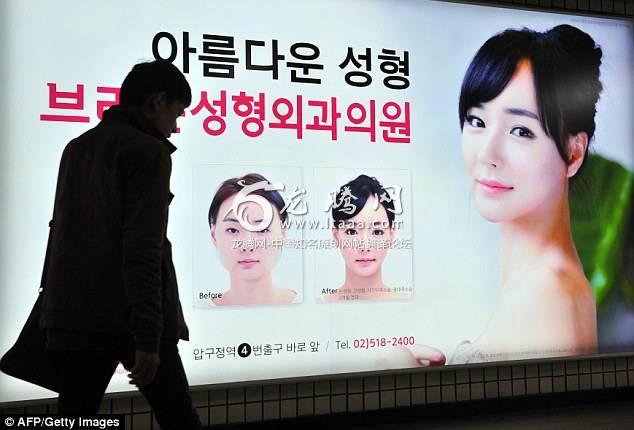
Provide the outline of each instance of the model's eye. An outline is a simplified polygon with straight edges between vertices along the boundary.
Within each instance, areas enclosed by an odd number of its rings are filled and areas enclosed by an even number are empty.
[[[230,227],[226,229],[226,232],[230,234],[235,234],[239,233],[239,230],[235,228],[231,227]]]
[[[479,128],[485,128],[485,124],[483,120],[480,118],[474,115],[466,115],[465,120],[465,124],[469,125],[470,127]]]
[[[373,236],[382,236],[386,233],[383,230],[379,229],[374,229],[372,233]]]
[[[266,229],[260,230],[259,229],[258,233],[269,233],[270,231],[270,229],[268,228],[264,228]]]
[[[531,139],[535,137],[535,134],[529,129],[525,127],[515,127],[511,130],[511,134],[515,136],[525,138],[529,138]]]
[[[347,235],[356,235],[357,233],[356,229],[352,229],[351,228],[347,229],[343,232]]]

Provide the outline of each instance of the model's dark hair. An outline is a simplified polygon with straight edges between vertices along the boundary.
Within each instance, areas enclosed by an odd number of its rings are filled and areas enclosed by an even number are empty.
[[[177,100],[183,103],[186,107],[190,105],[192,97],[191,93],[191,89],[185,77],[176,66],[169,62],[164,60],[155,60],[155,61],[136,64],[128,74],[121,85],[120,96],[120,105],[130,107],[141,107],[149,95],[161,92],[165,92],[167,101],[170,102]]]
[[[212,200],[208,213],[208,222],[209,226],[216,225],[218,214],[220,207],[225,200],[238,193],[246,186],[264,181],[270,183],[265,177],[257,173],[250,173],[240,177],[236,177],[225,180],[219,187]],[[287,219],[288,215],[287,211],[281,212],[285,205],[285,202],[281,194],[276,190],[267,191],[260,189],[253,191],[251,194],[262,196],[276,208],[283,223]]]
[[[393,226],[395,216],[394,212],[395,208],[394,203],[391,199],[382,201],[381,196],[384,194],[390,195],[376,178],[362,174],[353,180],[341,186],[336,195],[336,201],[340,202],[348,188],[351,195],[357,198],[351,202],[355,207],[354,212],[350,213],[344,212],[345,206],[340,206],[337,208],[333,206],[331,210],[332,217],[336,226],[352,218],[362,211],[371,195],[378,199],[380,204],[385,208],[390,226]]]
[[[496,35],[486,41],[476,54],[466,72],[462,85],[459,103],[459,121],[462,130],[469,109],[491,100],[498,96],[508,84],[522,60],[528,60],[532,70],[541,125],[544,130],[555,142],[559,153],[566,165],[569,161],[567,138],[581,132],[586,132],[589,140],[594,136],[596,105],[603,86],[599,80],[602,51],[588,34],[570,25],[559,25],[545,32],[538,32],[528,29],[516,30],[510,29]]]

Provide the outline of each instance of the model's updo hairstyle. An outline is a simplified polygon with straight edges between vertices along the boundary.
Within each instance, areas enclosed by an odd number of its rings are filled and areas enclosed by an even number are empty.
[[[569,161],[567,138],[580,132],[587,133],[589,141],[594,136],[596,107],[602,87],[599,77],[602,54],[602,50],[588,34],[571,25],[559,25],[545,32],[538,32],[525,28],[521,30],[509,29],[492,37],[479,49],[468,68],[463,81],[459,101],[459,116],[461,131],[464,125],[467,111],[471,108],[487,102],[498,96],[508,84],[521,61],[528,60],[531,66],[535,87],[541,125],[547,134],[554,140],[560,155],[567,165]]]
[[[332,207],[331,212],[332,217],[336,226],[352,218],[362,211],[369,198],[373,196],[379,200],[381,206],[385,208],[390,226],[393,227],[395,216],[395,206],[392,200],[385,200],[381,201],[381,197],[384,193],[388,194],[386,190],[376,178],[362,174],[340,187],[336,195],[336,201],[340,202],[348,188],[351,195],[357,198],[350,202],[356,207],[353,212],[347,213],[344,207]]]

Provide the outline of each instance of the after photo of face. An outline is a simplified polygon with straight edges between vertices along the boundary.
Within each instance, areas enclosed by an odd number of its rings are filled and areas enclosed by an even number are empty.
[[[194,170],[194,214],[206,214],[205,233],[200,226],[200,216],[194,218],[194,304],[198,307],[249,305],[281,305],[302,302],[303,277],[301,249],[285,249],[289,235],[290,214],[287,208],[286,193],[301,185],[301,173],[300,169],[261,167],[196,165]],[[208,205],[204,211],[203,193],[207,198]]]
[[[365,173],[351,169],[315,169],[316,199],[322,198],[321,204],[315,203],[316,207],[325,211],[325,221],[330,227],[323,234],[330,233],[332,248],[315,256],[315,262],[317,266],[315,291],[318,301],[325,302],[409,299],[413,293],[413,285],[411,265],[413,243],[411,239],[410,186],[409,172],[405,170],[387,170],[383,171],[370,169]],[[326,264],[334,269],[328,272],[319,270],[320,266]],[[341,178],[336,185],[335,178]]]

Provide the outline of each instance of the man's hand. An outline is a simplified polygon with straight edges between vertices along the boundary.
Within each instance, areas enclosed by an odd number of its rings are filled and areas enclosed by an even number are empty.
[[[158,352],[153,353],[136,350],[134,364],[130,371],[131,372],[128,376],[130,379],[130,384],[134,384],[138,387],[142,387],[148,385],[153,382],[160,363],[159,355]]]

